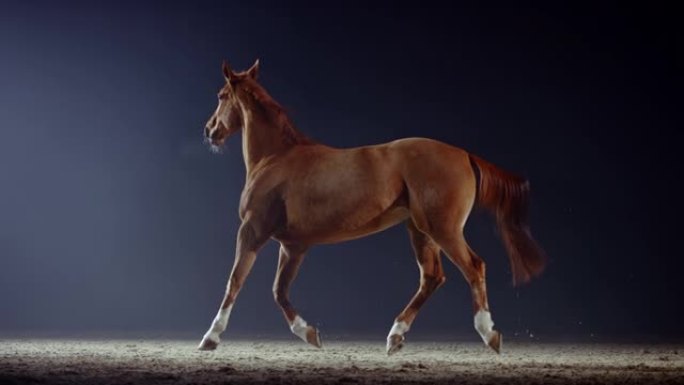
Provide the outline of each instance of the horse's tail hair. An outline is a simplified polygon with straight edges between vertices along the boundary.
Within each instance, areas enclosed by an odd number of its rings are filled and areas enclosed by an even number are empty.
[[[532,277],[537,276],[543,271],[547,259],[543,250],[532,237],[527,220],[529,200],[529,181],[507,172],[480,158],[470,154],[470,161],[479,177],[477,192],[477,203],[486,208],[495,216],[500,235],[510,260],[513,279],[513,285],[529,282]]]

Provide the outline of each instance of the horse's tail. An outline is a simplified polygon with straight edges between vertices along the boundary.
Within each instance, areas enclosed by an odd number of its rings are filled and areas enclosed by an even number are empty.
[[[543,271],[546,261],[546,256],[544,252],[531,235],[527,221],[529,197],[529,181],[509,173],[480,158],[470,154],[470,160],[475,170],[479,172],[479,182],[477,192],[477,203],[486,208],[494,214],[501,237],[510,259],[514,285],[527,282],[533,277],[538,275]]]

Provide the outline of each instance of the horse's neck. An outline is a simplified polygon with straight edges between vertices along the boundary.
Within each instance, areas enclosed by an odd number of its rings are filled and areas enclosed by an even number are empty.
[[[243,157],[248,174],[260,161],[276,153],[283,151],[292,146],[283,140],[282,129],[276,117],[256,113],[253,111],[245,111],[243,129],[243,139],[242,143],[243,151]]]

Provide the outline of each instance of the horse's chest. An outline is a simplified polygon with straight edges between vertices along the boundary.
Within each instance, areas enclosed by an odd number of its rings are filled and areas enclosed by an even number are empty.
[[[271,186],[266,186],[257,180],[255,181],[248,181],[243,189],[240,200],[239,213],[241,219],[244,219],[245,215],[250,212],[257,217],[263,217],[266,219],[276,214],[281,215],[281,213],[275,213],[274,210],[283,210],[284,204],[280,190]]]

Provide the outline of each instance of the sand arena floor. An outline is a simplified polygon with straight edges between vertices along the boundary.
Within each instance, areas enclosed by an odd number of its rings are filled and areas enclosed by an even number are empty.
[[[324,341],[324,349],[318,350],[296,340],[226,340],[213,352],[196,352],[196,340],[20,339],[0,339],[0,384],[208,384],[367,384],[431,383],[436,384],[641,384],[649,383],[684,384],[684,345],[602,344],[505,343],[503,354],[499,356],[478,343],[445,343],[408,341],[403,350],[388,358],[384,352],[384,341]]]

